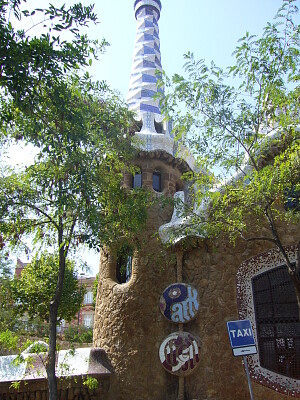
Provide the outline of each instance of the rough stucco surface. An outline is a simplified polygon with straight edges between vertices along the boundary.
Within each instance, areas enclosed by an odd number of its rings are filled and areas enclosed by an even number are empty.
[[[246,399],[250,398],[246,377],[240,357],[233,357],[228,337],[226,325],[227,321],[239,319],[237,310],[236,293],[236,272],[240,264],[252,255],[262,253],[267,247],[256,244],[248,245],[242,242],[234,248],[223,243],[219,244],[206,243],[193,250],[186,253],[184,259],[184,280],[189,282],[199,289],[200,307],[199,317],[187,327],[192,333],[199,335],[201,342],[200,366],[195,373],[186,379],[186,390],[190,399],[206,399],[215,400]],[[259,400],[267,400],[287,399],[286,395],[278,394],[274,391],[253,383],[254,399]]]
[[[159,245],[157,236],[151,237],[152,229],[148,226],[149,235],[145,235],[143,247],[135,252],[133,263],[133,275],[128,283],[119,286],[112,278],[115,268],[115,259],[102,251],[100,263],[99,285],[95,315],[94,336],[94,346],[99,346],[106,351],[115,371],[115,376],[111,377],[110,400],[137,399],[142,400],[151,399],[176,399],[173,395],[177,387],[177,379],[169,376],[161,367],[158,355],[158,349],[165,336],[173,331],[173,327],[163,316],[159,310],[159,297],[165,288],[167,283],[175,280],[176,274],[176,261],[169,252],[164,251]],[[161,215],[157,214],[155,219],[160,219]]]
[[[107,353],[115,372],[111,379],[109,395],[104,400],[173,400],[177,399],[178,377],[166,373],[160,364],[158,353],[159,346],[167,335],[178,330],[178,326],[166,320],[159,310],[159,299],[166,286],[176,282],[176,249],[165,250],[153,232],[163,223],[169,220],[173,210],[156,208],[150,212],[148,225],[143,234],[138,240],[140,246],[135,252],[133,264],[133,274],[130,281],[122,286],[116,283],[115,276],[116,262],[111,251],[102,252],[100,262],[99,285],[95,317],[94,334],[94,346],[103,348]],[[183,262],[183,281],[196,287],[199,292],[200,310],[197,318],[184,326],[184,330],[198,337],[201,343],[200,365],[194,373],[185,379],[186,400],[225,400],[250,398],[246,377],[241,358],[232,355],[226,327],[226,321],[239,319],[238,315],[236,293],[236,272],[244,261],[270,248],[264,243],[240,241],[235,247],[223,242],[198,241],[185,247]],[[256,400],[272,400],[287,399],[287,397],[261,385],[253,383],[254,396]],[[283,233],[284,244],[288,245],[297,240],[298,227],[289,227],[289,234]],[[151,166],[148,161],[148,169],[150,174]]]

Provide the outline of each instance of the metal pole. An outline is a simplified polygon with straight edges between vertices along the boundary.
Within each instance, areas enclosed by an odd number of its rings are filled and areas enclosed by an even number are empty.
[[[243,360],[244,364],[247,377],[249,389],[251,400],[255,400],[254,399],[252,388],[250,377],[247,361],[247,357],[245,356],[243,356]]]
[[[80,315],[82,304],[80,304],[80,307],[78,313],[77,329],[77,335],[79,332],[80,316]],[[81,292],[82,284],[82,280],[84,275],[85,274],[81,272],[80,275],[80,290]]]
[[[183,279],[183,251],[180,250],[176,252],[177,262],[177,282],[181,283]],[[178,395],[177,400],[184,400],[185,390],[185,379],[183,376],[179,376],[178,381]],[[179,331],[183,332],[183,324],[179,324]]]

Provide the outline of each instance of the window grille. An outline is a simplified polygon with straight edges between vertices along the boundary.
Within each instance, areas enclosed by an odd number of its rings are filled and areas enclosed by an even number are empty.
[[[285,196],[285,209],[288,210],[296,212],[299,212],[300,210],[300,195],[299,190],[295,190],[297,189],[295,188],[290,189],[292,190],[286,191]]]
[[[253,296],[255,312],[260,363],[262,367],[283,375],[300,380],[300,331],[299,312],[295,292],[286,266],[283,265],[255,276],[252,280]]]

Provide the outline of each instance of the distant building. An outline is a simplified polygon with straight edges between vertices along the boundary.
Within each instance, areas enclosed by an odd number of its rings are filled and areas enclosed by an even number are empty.
[[[81,286],[85,286],[86,290],[86,291],[82,305],[79,311],[78,316],[79,325],[83,325],[88,328],[93,328],[94,318],[94,312],[93,291],[93,287],[95,279],[95,277],[82,277],[84,278],[80,278],[80,284]]]
[[[18,278],[20,278],[21,274],[23,270],[29,263],[23,263],[18,257],[16,266],[15,271],[15,276]]]

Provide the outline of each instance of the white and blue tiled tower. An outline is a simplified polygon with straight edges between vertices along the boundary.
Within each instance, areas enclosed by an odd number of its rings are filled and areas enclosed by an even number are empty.
[[[159,299],[165,288],[176,281],[177,256],[175,251],[164,246],[157,236],[159,228],[170,221],[173,211],[172,205],[169,201],[165,203],[165,199],[173,197],[176,192],[183,193],[184,187],[183,174],[192,170],[193,160],[189,153],[181,146],[184,152],[177,152],[178,144],[171,135],[160,109],[159,102],[154,96],[158,92],[156,72],[161,70],[161,60],[158,24],[161,8],[161,0],[134,0],[134,9],[137,22],[137,31],[128,101],[131,110],[135,112],[136,119],[142,122],[141,131],[134,133],[138,140],[134,142],[137,148],[136,156],[133,162],[138,171],[134,176],[129,172],[125,172],[123,178],[123,187],[129,190],[141,187],[159,200],[147,207],[147,220],[142,230],[128,243],[121,237],[101,252],[99,270],[99,283],[95,313],[94,346],[105,349],[114,372],[110,382],[109,396],[104,400],[176,400],[179,383],[171,374],[167,375],[163,369],[159,356],[159,348],[172,329],[159,310]],[[125,277],[122,273],[125,263],[130,273]]]
[[[169,136],[168,124],[163,123],[163,117],[160,110],[159,101],[155,96],[160,89],[157,86],[157,73],[162,70],[158,21],[160,17],[161,5],[160,0],[136,0],[134,4],[135,15],[137,22],[137,30],[132,69],[127,100],[130,109],[136,113],[136,119],[142,121],[142,126],[141,133],[146,134],[152,133],[165,134]],[[149,138],[147,138],[148,146],[149,147]]]

